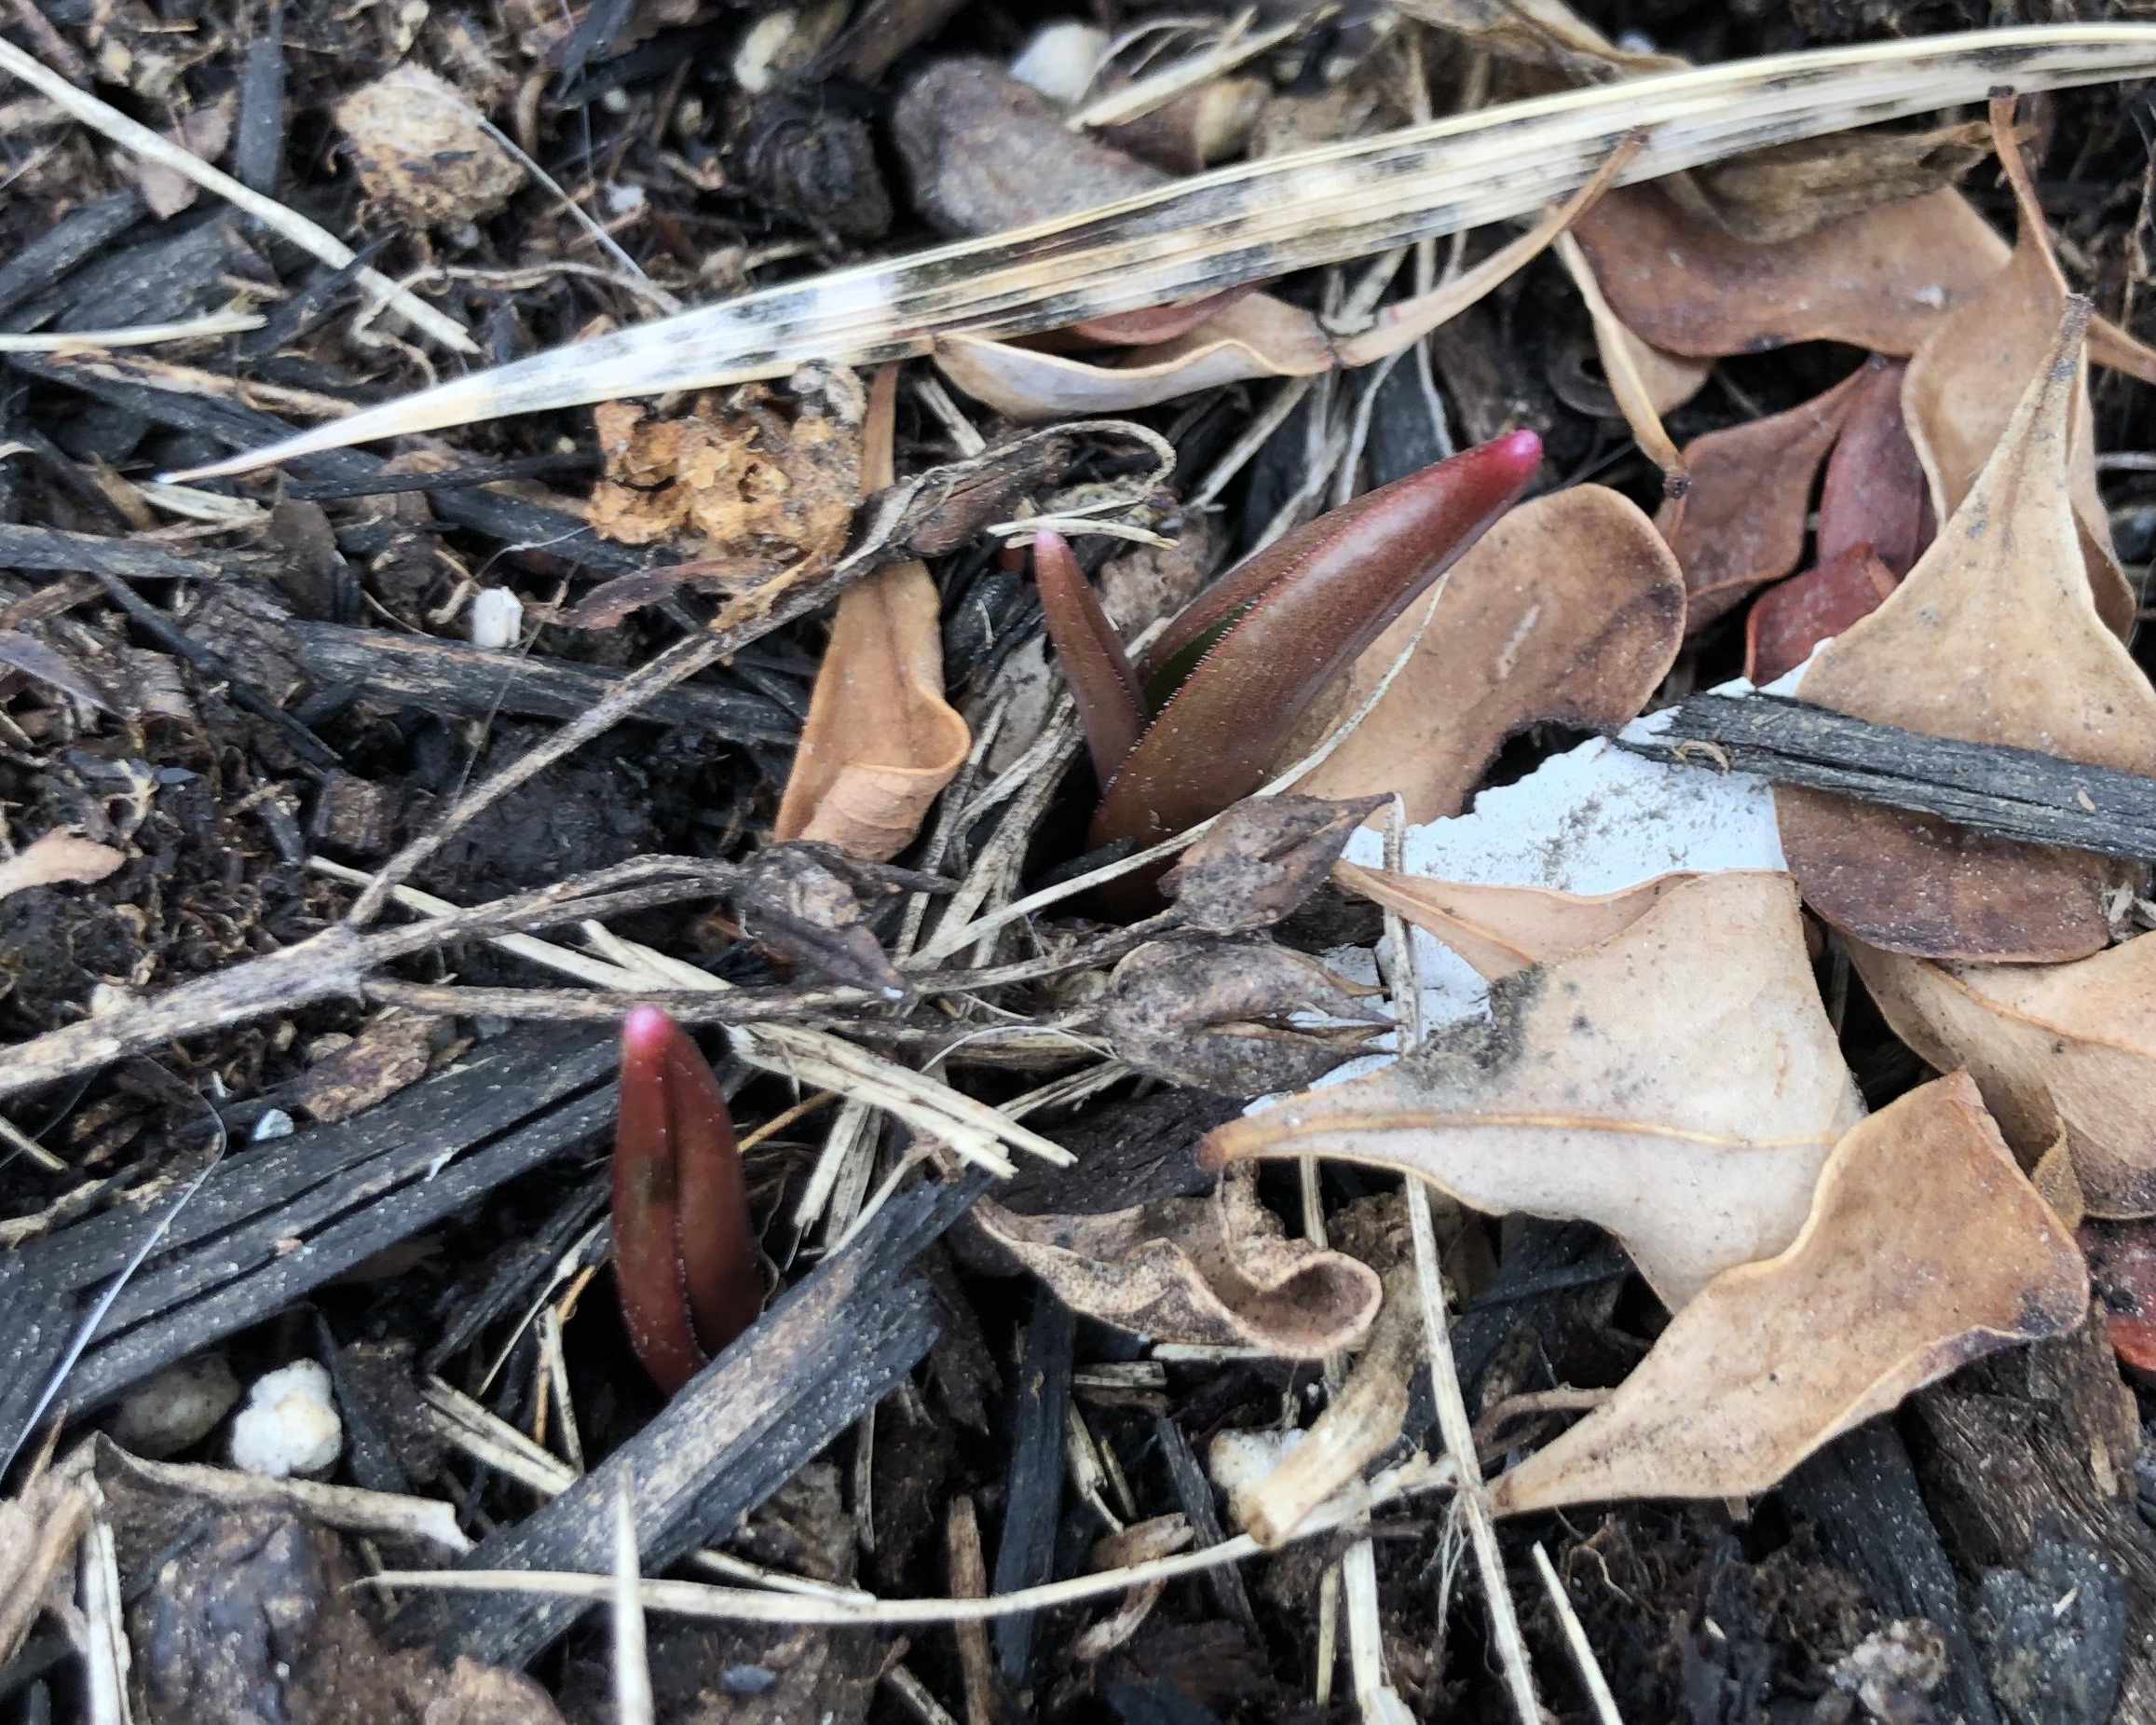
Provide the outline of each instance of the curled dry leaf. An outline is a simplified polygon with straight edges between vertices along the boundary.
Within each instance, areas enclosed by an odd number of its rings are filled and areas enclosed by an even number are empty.
[[[1934,537],[1936,520],[1923,467],[1904,423],[1901,405],[1906,366],[1875,355],[1860,373],[1821,486],[1817,527],[1817,561],[1823,566],[1856,544],[1869,544],[1895,581],[1905,575]]]
[[[2077,1238],[2086,1259],[2096,1309],[2104,1315],[2111,1345],[2121,1362],[2143,1374],[2156,1374],[2156,1225],[2145,1220],[2112,1222],[2090,1220],[2078,1228]]]
[[[1342,862],[1334,870],[1339,884],[1395,911],[1455,951],[1487,982],[1587,950],[1622,933],[1668,895],[1699,877],[1685,873],[1662,874],[1616,893],[1588,896],[1533,887],[1442,881]]]
[[[1257,1197],[1253,1174],[1231,1171],[1209,1197],[1167,1198],[1105,1214],[1024,1216],[983,1198],[971,1212],[985,1234],[1077,1312],[1125,1330],[1176,1343],[1259,1349],[1285,1359],[1315,1360],[1360,1341],[1379,1309],[1383,1291],[1378,1274],[1352,1257],[1284,1237],[1279,1222]]]
[[[1455,814],[1505,738],[1532,723],[1550,720],[1588,731],[1613,728],[1636,716],[1666,673],[1681,643],[1685,618],[1684,576],[1652,522],[1628,500],[1603,487],[1583,485],[1531,500],[1499,521],[1456,566],[1414,653],[1362,723],[1296,787],[1307,795],[1342,799],[1399,792],[1412,824]],[[1328,704],[1324,725],[1290,739],[1276,764],[1290,767],[1340,716],[1358,711],[1399,660],[1422,618],[1412,609],[1366,650]]]
[[[1141,359],[1108,364],[957,333],[937,337],[935,352],[939,368],[964,392],[1014,420],[1033,421],[1070,414],[1129,411],[1233,382],[1358,368],[1398,353],[1478,303],[1550,246],[1604,190],[1638,147],[1628,141],[1578,192],[1522,234],[1446,283],[1381,310],[1369,328],[1345,337],[1333,335],[1312,313],[1264,294],[1236,294],[1194,326],[1181,316],[1094,322],[1078,329],[1153,341]],[[1707,368],[1643,349],[1639,363],[1653,373],[1651,390],[1670,407],[1703,384]]]
[[[2088,305],[2071,300],[2050,349],[1979,478],[1935,541],[1888,600],[1814,656],[1796,689],[1800,698],[1868,719],[1941,737],[2031,748],[2077,760],[2142,773],[2156,757],[2156,691],[2098,617],[2079,549],[2067,461]],[[2085,956],[2109,942],[2106,902],[2119,865],[2083,853],[1981,839],[1938,821],[1817,792],[1780,787],[1775,793],[1783,848],[1808,904],[1858,940],[1918,956],[1972,961],[2052,962]]]
[[[1737,240],[1758,244],[1800,240],[1823,226],[1950,186],[1988,153],[1988,132],[1983,122],[1967,122],[1914,132],[1870,129],[1762,148],[1667,178],[1660,183],[1689,213],[1709,219]]]
[[[1298,908],[1325,880],[1356,829],[1389,799],[1374,797],[1343,802],[1285,794],[1247,800],[1225,812],[1162,880],[1163,888],[1173,899],[1183,927],[1218,935],[1244,934],[1271,926]]]
[[[1681,495],[1685,485],[1684,460],[1661,422],[1660,414],[1686,400],[1705,382],[1708,366],[1688,363],[1652,346],[1631,330],[1609,305],[1591,265],[1570,232],[1559,236],[1558,252],[1590,315],[1606,388],[1643,452],[1663,471],[1671,496]]]
[[[1817,475],[1868,375],[1861,370],[1825,392],[1786,411],[1705,434],[1685,446],[1680,457],[1690,482],[1685,496],[1666,502],[1656,517],[1684,571],[1687,592],[1686,628],[1694,633],[1725,614],[1755,588],[1781,580],[1795,569],[1803,553]]]
[[[2013,97],[1993,100],[1992,123],[1999,158],[2014,195],[2019,236],[2006,265],[1941,321],[1908,364],[1903,404],[1906,428],[1927,477],[1935,515],[1944,520],[1958,508],[2003,435],[2026,381],[2046,363],[2068,298],[2067,285],[2054,255],[2043,212],[2012,130]],[[2137,601],[2112,548],[2108,517],[2096,486],[2094,422],[2087,391],[2085,361],[2077,358],[2077,376],[2067,430],[2066,473],[2081,552],[2099,614],[2114,633],[2126,639],[2134,627]]]
[[[839,601],[798,747],[773,827],[777,840],[821,840],[872,861],[888,859],[912,841],[929,807],[962,764],[972,743],[967,723],[944,698],[939,593],[924,564],[916,560],[892,564],[847,589]],[[895,368],[885,368],[876,380],[862,476],[869,489],[891,486]]]
[[[2018,1171],[1966,1074],[1924,1085],[1853,1128],[1834,1148],[1801,1234],[1780,1256],[1726,1269],[1675,1316],[1644,1359],[1607,1402],[1558,1439],[1493,1484],[1493,1506],[1501,1515],[1615,1499],[1746,1497],[1767,1489],[1821,1445],[1949,1372],[1999,1348],[2065,1334],[2079,1323],[2087,1307],[2088,1280],[2070,1234]]]
[[[1588,1219],[1616,1234],[1665,1302],[1679,1307],[1722,1269],[1781,1251],[1802,1227],[1820,1167],[1863,1111],[1811,976],[1795,895],[1786,876],[1734,871],[1702,877],[1660,895],[1630,926],[1595,947],[1494,982],[1491,1020],[1456,1023],[1391,1066],[1360,1079],[1308,1092],[1215,1129],[1202,1154],[1214,1164],[1317,1154],[1415,1173],[1479,1210]]]
[[[2011,1143],[2032,1165],[2062,1129],[2088,1212],[2105,1218],[2156,1216],[2156,934],[2144,936],[2073,963],[2044,966],[1938,965],[1850,942],[1851,957],[1894,1033],[1940,1070],[1967,1068]]]
[[[1345,994],[1339,979],[1312,957],[1268,944],[1198,945],[1191,942],[1151,942],[1139,947],[1119,965],[1100,1006],[1100,1023],[1119,1057],[1140,1071],[1213,1093],[1244,1098],[1307,1086],[1362,1049],[1376,1029],[1390,1029],[1390,1020]]]
[[[744,932],[784,958],[806,965],[837,981],[867,989],[894,1001],[904,997],[906,986],[866,919],[853,884],[834,869],[812,843],[781,843],[749,856],[731,897]]]
[[[1820,642],[1839,635],[1876,609],[1895,589],[1895,577],[1866,541],[1847,546],[1811,568],[1760,594],[1747,616],[1745,678],[1755,686],[1767,685],[1802,664]]]

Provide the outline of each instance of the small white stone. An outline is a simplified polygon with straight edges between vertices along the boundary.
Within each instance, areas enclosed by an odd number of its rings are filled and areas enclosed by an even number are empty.
[[[471,603],[469,620],[471,641],[475,647],[491,650],[506,649],[516,644],[521,637],[523,609],[520,597],[512,590],[498,586],[482,588]]]
[[[188,1448],[209,1435],[239,1398],[239,1385],[224,1355],[210,1353],[168,1368],[125,1397],[115,1411],[110,1429],[112,1437],[132,1454],[159,1459]]]
[[[1072,105],[1085,93],[1110,41],[1106,31],[1078,20],[1065,20],[1042,26],[1008,67],[1012,76],[1060,106]]]
[[[321,1474],[335,1464],[342,1448],[342,1423],[334,1404],[329,1374],[319,1362],[304,1359],[266,1374],[251,1386],[248,1402],[234,1420],[231,1435],[231,1461],[241,1471],[274,1477]]]
[[[259,1117],[251,1134],[251,1143],[262,1143],[293,1136],[296,1129],[293,1116],[280,1108],[270,1108]]]
[[[744,91],[755,95],[770,89],[776,79],[778,62],[799,21],[798,10],[788,7],[766,13],[749,27],[737,49],[731,68],[736,84]]]

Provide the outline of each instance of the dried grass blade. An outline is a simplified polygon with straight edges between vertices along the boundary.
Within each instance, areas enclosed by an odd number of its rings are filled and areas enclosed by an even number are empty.
[[[1629,134],[1643,130],[1647,141],[1619,178],[1636,183],[1753,149],[1913,116],[1983,97],[2000,83],[2033,91],[2156,74],[2156,25],[2028,26],[1766,57],[1535,98],[1350,143],[1227,168],[1102,208],[778,287],[470,376],[196,472],[227,474],[309,453],[513,413],[782,376],[810,359],[858,365],[923,354],[937,335],[1017,335],[1143,308],[1523,215],[1576,192]]]

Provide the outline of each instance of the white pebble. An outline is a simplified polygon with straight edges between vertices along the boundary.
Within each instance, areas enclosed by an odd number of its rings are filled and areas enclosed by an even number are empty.
[[[1098,65],[1110,42],[1107,33],[1089,23],[1068,19],[1041,27],[1009,66],[1011,75],[1059,106],[1070,106],[1087,91]]]
[[[519,595],[507,588],[496,586],[482,588],[471,603],[469,620],[471,640],[474,647],[498,650],[515,645],[520,638],[523,620],[523,608]]]
[[[272,1108],[266,1111],[258,1119],[251,1133],[251,1143],[261,1143],[292,1137],[296,1129],[293,1115],[280,1108]]]
[[[342,1423],[333,1403],[329,1373],[318,1362],[304,1359],[266,1374],[251,1386],[248,1403],[234,1420],[231,1435],[231,1461],[241,1471],[274,1477],[321,1474],[335,1464],[342,1448]]]
[[[132,1454],[159,1459],[188,1448],[204,1439],[239,1399],[239,1385],[224,1355],[210,1353],[166,1369],[126,1396],[115,1410],[110,1430],[113,1438]]]
[[[1257,1485],[1273,1472],[1305,1437],[1303,1429],[1230,1429],[1216,1435],[1208,1449],[1208,1471],[1214,1484],[1226,1499]]]

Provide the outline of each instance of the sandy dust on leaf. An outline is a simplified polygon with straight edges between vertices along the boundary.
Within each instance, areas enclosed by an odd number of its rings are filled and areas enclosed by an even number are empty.
[[[1589,950],[1501,979],[1491,988],[1493,1020],[1458,1023],[1389,1067],[1362,1078],[1303,1093],[1214,1130],[1202,1154],[1215,1164],[1316,1155],[1412,1171],[1480,1211],[1590,1219],[1617,1236],[1663,1300],[1677,1307],[1722,1269],[1781,1251],[1802,1226],[1818,1172],[1834,1144],[1863,1112],[1809,970],[1795,895],[1786,876],[1761,871],[1705,876],[1663,894],[1628,928]]]

